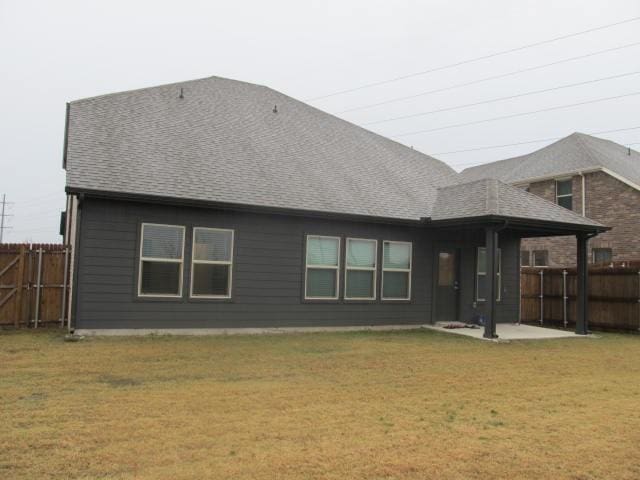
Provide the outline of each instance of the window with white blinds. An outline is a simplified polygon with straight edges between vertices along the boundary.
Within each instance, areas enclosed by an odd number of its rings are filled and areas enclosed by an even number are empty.
[[[409,300],[411,297],[411,279],[412,257],[412,244],[409,242],[383,241],[382,289],[382,300]]]
[[[344,296],[345,300],[375,300],[376,296],[377,240],[347,238],[346,242],[345,265],[345,292]]]
[[[191,272],[191,297],[202,298],[231,298],[233,257],[233,250],[234,230],[197,227],[193,229],[192,267]]]
[[[308,235],[306,242],[305,285],[305,299],[311,299],[334,300],[338,299],[339,292],[340,248],[340,238],[336,237]]]
[[[141,238],[139,267],[138,296],[161,297],[182,297],[182,280],[184,249],[184,238],[185,228],[180,226],[143,223],[141,227]]]
[[[486,247],[478,247],[477,252],[476,281],[476,301],[486,301],[487,282],[489,281],[487,274],[487,262]],[[501,249],[498,247],[497,252],[498,261],[496,274],[497,278],[497,283],[496,302],[501,300],[502,281],[501,276]]]

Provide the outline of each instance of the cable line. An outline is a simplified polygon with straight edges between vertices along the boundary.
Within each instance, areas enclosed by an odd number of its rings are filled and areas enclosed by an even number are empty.
[[[480,61],[546,44],[555,42],[569,38],[586,34],[616,26],[640,20],[640,17],[634,17],[625,20],[592,28],[585,30],[568,34],[537,42],[473,58],[425,70],[370,83],[347,89],[337,91],[327,94],[306,99],[305,101],[314,101],[365,89],[431,73],[444,70],[471,63]]]
[[[418,117],[442,112],[455,110],[473,106],[477,106],[532,95],[589,84],[640,74],[640,70],[632,72],[595,79],[569,84],[533,91],[525,92],[518,94],[472,103],[443,108],[434,110],[384,119],[360,124],[364,126],[374,125],[394,121]]]
[[[388,100],[366,105],[359,106],[336,112],[336,115],[380,106],[433,94],[486,82],[489,81],[516,75],[523,73],[537,70],[564,63],[591,57],[615,51],[640,45],[640,41],[606,49],[593,52],[548,63],[525,68],[501,74],[486,77],[476,80],[451,85],[406,96],[398,97]]]
[[[393,135],[390,137],[395,138],[410,136],[418,134],[426,133],[458,127],[473,125],[511,118],[529,115],[578,106],[606,101],[638,95],[640,94],[640,91],[627,94],[601,98],[582,102],[557,106],[531,111],[524,112],[474,121],[449,125],[428,129],[414,131]]]

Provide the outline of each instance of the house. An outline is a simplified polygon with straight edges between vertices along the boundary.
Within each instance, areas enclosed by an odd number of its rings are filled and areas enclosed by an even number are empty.
[[[589,261],[596,264],[640,259],[640,153],[611,141],[579,133],[575,133],[550,145],[526,155],[469,168],[460,173],[463,180],[472,181],[480,178],[491,177],[525,189],[530,192],[564,207],[576,213],[612,227],[610,231],[602,234],[590,241]],[[575,264],[575,241],[561,237],[552,237],[526,239],[522,242],[521,261],[523,266],[570,266]]]
[[[482,179],[460,185],[458,175],[444,163],[263,86],[213,77],[73,101],[68,104],[64,156],[68,202],[65,238],[72,246],[71,327],[78,332],[210,332],[217,331],[419,325],[442,320],[470,320],[481,314],[485,320],[485,337],[495,337],[495,323],[516,321],[519,310],[519,256],[520,238],[574,234],[581,247],[577,259],[582,268],[577,332],[586,333],[586,245],[590,237],[606,230],[604,225],[495,179]]]

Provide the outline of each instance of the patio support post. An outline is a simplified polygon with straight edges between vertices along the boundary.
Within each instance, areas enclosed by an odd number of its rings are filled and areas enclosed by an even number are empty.
[[[486,276],[487,280],[486,289],[486,312],[484,338],[497,338],[496,329],[496,306],[497,284],[498,256],[497,252],[498,246],[498,232],[495,227],[487,227],[485,230],[486,266]]]
[[[585,234],[580,234],[576,236],[577,240],[577,290],[576,327],[575,334],[584,335],[588,334],[588,282],[587,247],[589,236]]]

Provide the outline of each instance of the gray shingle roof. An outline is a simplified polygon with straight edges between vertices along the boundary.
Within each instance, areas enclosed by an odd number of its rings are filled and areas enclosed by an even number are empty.
[[[483,217],[491,215],[521,219],[549,221],[561,223],[603,227],[599,223],[579,215],[569,210],[523,190],[494,179],[482,179],[470,182],[447,186],[439,189],[432,220],[449,220],[463,218]]]
[[[436,219],[468,217],[493,213],[587,225],[599,225],[536,197],[498,182],[479,182],[464,186],[442,187],[459,183],[458,174],[443,162],[333,116],[264,86],[216,77],[202,79],[95,97],[71,102],[69,108],[66,157],[67,188],[71,191],[98,191],[212,202],[413,220],[429,217]],[[496,204],[477,201],[492,198],[495,191]]]
[[[640,153],[633,150],[629,152],[628,148],[611,141],[579,133],[573,133],[567,137],[529,154],[468,168],[461,172],[460,181],[470,181],[482,178],[496,178],[507,183],[516,183],[538,178],[557,176],[572,172],[605,168],[635,184],[640,186]]]
[[[66,168],[68,188],[163,196],[197,200],[416,220],[430,215],[438,187],[451,182],[457,173],[443,162],[333,116],[264,86],[215,77],[84,99],[70,103]],[[185,98],[179,98],[182,87]]]

